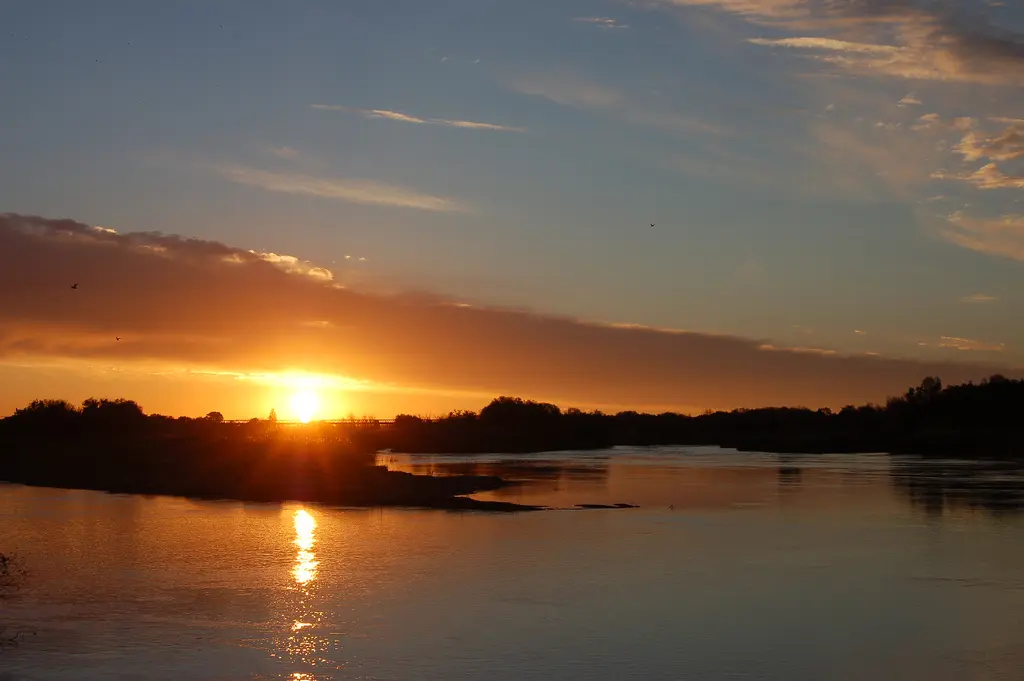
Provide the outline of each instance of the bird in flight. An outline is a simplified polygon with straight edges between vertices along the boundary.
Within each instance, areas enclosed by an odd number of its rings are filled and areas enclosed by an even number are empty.
[[[655,227],[655,223],[650,223],[650,225],[652,228]]]
[[[78,284],[76,283],[70,286],[71,289],[76,290],[78,289]]]
[[[115,337],[116,342],[121,340],[121,337]]]

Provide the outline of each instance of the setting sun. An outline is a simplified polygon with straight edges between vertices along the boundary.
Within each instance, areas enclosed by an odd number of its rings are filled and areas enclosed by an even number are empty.
[[[303,423],[307,423],[311,421],[317,413],[319,406],[319,401],[316,395],[310,390],[303,390],[294,394],[291,399],[291,407],[295,417]]]

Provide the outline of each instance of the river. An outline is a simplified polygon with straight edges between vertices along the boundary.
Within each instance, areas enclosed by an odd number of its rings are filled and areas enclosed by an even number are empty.
[[[19,591],[0,601],[0,628],[33,632],[0,649],[0,681],[189,680],[206,681],[445,680],[590,680],[944,681],[1021,679],[1024,654],[1024,471],[1019,465],[918,460],[880,455],[808,456],[745,454],[711,448],[620,448],[601,452],[465,457],[387,455],[389,466],[420,472],[498,472],[523,483],[480,497],[545,504],[561,510],[513,514],[390,509],[344,509],[307,505],[198,501],[0,485],[0,551],[16,551],[29,574]],[[638,503],[638,509],[571,510],[575,504]]]

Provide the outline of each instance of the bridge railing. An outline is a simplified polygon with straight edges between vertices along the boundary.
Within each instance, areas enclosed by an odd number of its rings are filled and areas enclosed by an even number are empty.
[[[256,422],[263,424],[274,423],[278,425],[312,425],[323,424],[361,426],[389,426],[395,424],[395,419],[334,419],[314,420],[306,423],[296,420],[289,420],[279,419],[275,421],[271,421],[266,419],[260,419]],[[250,419],[225,419],[222,423],[235,424],[247,424],[254,421]]]

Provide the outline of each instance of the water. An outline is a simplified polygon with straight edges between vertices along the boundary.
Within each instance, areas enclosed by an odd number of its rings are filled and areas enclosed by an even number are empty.
[[[388,457],[394,467],[439,473],[500,471],[525,483],[486,497],[566,507],[582,503],[637,503],[643,508],[624,510],[565,510],[509,515],[208,502],[7,486],[0,487],[0,550],[16,549],[32,574],[19,594],[0,602],[0,625],[37,632],[0,651],[0,680],[327,680],[711,680],[848,681],[890,679],[931,681],[1020,679],[1024,658],[1024,474],[1020,467],[953,462],[931,463],[874,455],[811,457],[740,454],[714,449],[663,448],[516,457]]]

